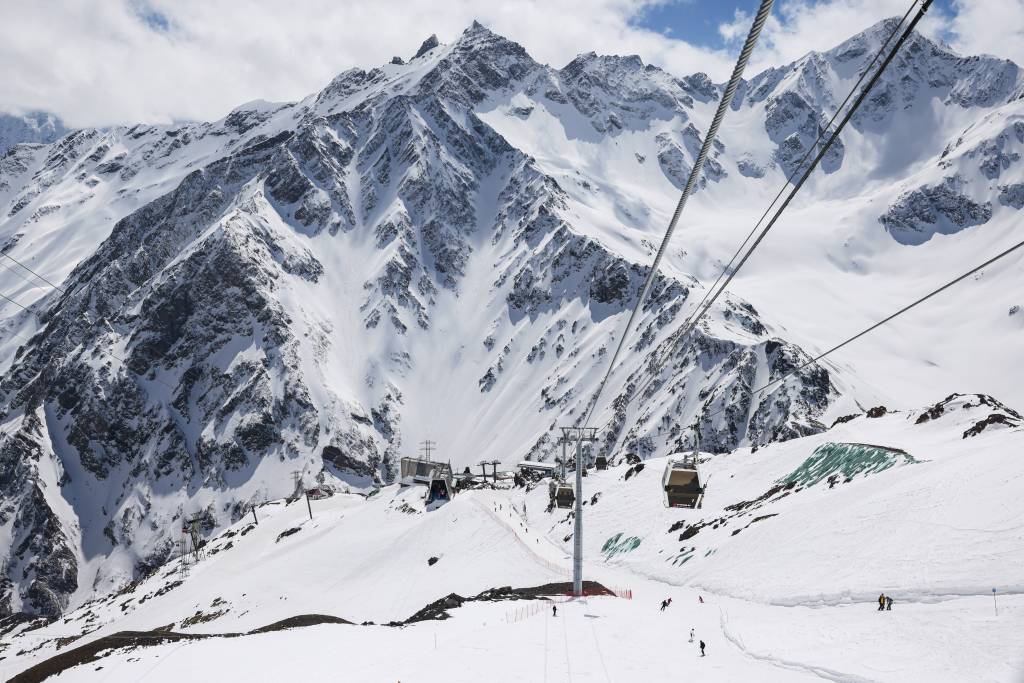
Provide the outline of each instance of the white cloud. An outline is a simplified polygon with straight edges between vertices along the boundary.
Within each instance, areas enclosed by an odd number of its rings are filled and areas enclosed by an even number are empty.
[[[349,67],[371,68],[399,55],[408,58],[428,35],[435,32],[443,42],[453,40],[474,18],[522,44],[537,60],[561,67],[579,52],[636,54],[679,75],[702,70],[723,81],[730,73],[736,49],[748,31],[750,18],[741,14],[720,30],[728,49],[700,47],[636,25],[646,6],[672,0],[383,0],[247,0],[114,0],[92,3],[52,0],[6,1],[4,41],[0,41],[0,109],[43,109],[59,113],[71,126],[218,118],[239,104],[254,99],[295,100],[321,88],[335,75]],[[903,13],[907,0],[789,0],[779,3],[748,72],[795,59],[812,49],[827,49],[884,16]],[[986,42],[973,22],[979,13],[961,8],[960,36],[975,39],[963,45]],[[935,28],[949,18],[929,18]],[[1024,0],[998,0],[1019,7]]]
[[[765,26],[752,60],[752,74],[766,67],[792,62],[811,51],[828,50],[860,31],[883,19],[893,16],[903,16],[909,6],[909,0],[786,0],[775,4],[772,15]],[[747,13],[737,10],[733,20],[718,27],[719,33],[727,44],[740,43],[745,39],[752,19]],[[918,30],[934,38],[948,27],[949,17],[933,6],[918,25]]]
[[[372,68],[399,54],[407,59],[432,32],[443,41],[452,40],[475,19],[524,45],[536,59],[561,67],[580,52],[635,53],[685,72],[725,70],[728,56],[692,46],[630,24],[652,0],[507,0],[498,3],[473,0],[305,0],[301,2],[204,0],[126,0],[92,3],[39,0],[4,10],[5,38],[0,44],[0,108],[53,110],[73,125],[100,125],[115,122],[160,122],[175,119],[215,119],[241,103],[252,99],[293,100],[320,89],[338,73],[349,67]]]
[[[950,26],[950,42],[954,48],[965,54],[992,54],[1011,59],[1019,65],[1024,65],[1024,0],[955,0],[954,5],[955,13]]]

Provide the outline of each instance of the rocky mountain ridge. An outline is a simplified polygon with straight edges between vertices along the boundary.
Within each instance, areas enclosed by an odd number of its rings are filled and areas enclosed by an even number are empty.
[[[522,47],[475,23],[451,46],[428,40],[409,62],[343,72],[322,91],[294,104],[249,103],[218,122],[76,131],[49,145],[17,145],[0,160],[0,248],[60,286],[49,287],[11,262],[4,288],[30,309],[4,308],[4,375],[0,383],[0,551],[4,558],[0,611],[54,615],[91,594],[119,586],[167,560],[185,518],[199,516],[209,530],[239,519],[252,503],[282,496],[293,488],[293,471],[310,482],[363,490],[394,478],[397,458],[425,437],[440,437],[453,464],[549,457],[555,452],[556,425],[581,421],[622,321],[638,293],[661,222],[638,202],[601,209],[616,192],[614,174],[558,170],[508,127],[555,119],[567,139],[608,146],[635,139],[629,162],[657,178],[656,190],[668,198],[687,177],[720,88],[702,74],[680,79],[632,57],[581,56],[559,71],[535,62]],[[859,400],[857,382],[833,366],[815,365],[758,396],[750,388],[783,375],[810,357],[753,305],[727,295],[640,396],[634,396],[703,284],[671,267],[657,279],[615,386],[598,408],[604,450],[648,456],[692,446],[696,422],[704,451],[723,452],[822,431],[832,414]],[[736,114],[760,116],[767,142],[753,152],[722,138],[703,171],[699,198],[738,182],[766,182],[788,172],[813,140],[835,98],[837,63],[847,73],[867,60],[883,24],[829,52],[755,77],[746,84]],[[947,93],[947,106],[991,107],[1020,89],[1007,66],[986,58],[949,66],[951,77],[934,76],[927,88]],[[890,91],[859,118],[860,128],[883,129],[898,100]],[[912,201],[885,225],[896,238],[923,209]],[[844,166],[845,147],[837,147],[821,169],[831,176]],[[928,71],[911,59],[886,88]],[[947,62],[919,37],[914,59]],[[941,213],[946,200],[927,195],[924,202]],[[1016,164],[1008,153],[988,165]]]

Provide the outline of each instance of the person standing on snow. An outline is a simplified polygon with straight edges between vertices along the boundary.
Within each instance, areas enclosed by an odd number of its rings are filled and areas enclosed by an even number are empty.
[[[885,609],[886,599],[884,593],[879,595],[878,602],[879,606],[877,611],[882,611]]]
[[[667,600],[663,600],[661,604],[660,609],[661,612],[665,611],[666,608],[668,604]]]
[[[553,605],[552,607],[553,613],[553,617],[557,617],[557,605]]]
[[[698,596],[699,603],[702,604],[704,603],[702,596]]]
[[[702,657],[705,656],[705,645],[704,641],[701,640],[699,643],[701,654]]]
[[[891,596],[887,596],[886,599],[886,611],[891,611],[892,603],[893,605],[893,600]]]
[[[693,643],[694,641],[694,636],[695,634],[694,629],[691,628],[690,632],[689,643]]]

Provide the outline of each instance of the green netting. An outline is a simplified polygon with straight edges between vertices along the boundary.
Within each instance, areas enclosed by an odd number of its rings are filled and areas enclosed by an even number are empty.
[[[683,551],[674,556],[667,558],[665,562],[671,562],[675,566],[681,566],[694,557],[694,548],[683,550]]]
[[[896,466],[919,463],[919,461],[903,450],[867,444],[851,443],[830,443],[819,446],[803,464],[786,477],[777,482],[784,485],[794,483],[804,486],[814,485],[836,474],[840,480],[850,479],[859,474],[874,474]]]
[[[607,540],[603,546],[601,552],[605,556],[606,561],[619,554],[627,553],[636,549],[641,543],[641,539],[632,536],[622,539],[622,533],[620,532]]]

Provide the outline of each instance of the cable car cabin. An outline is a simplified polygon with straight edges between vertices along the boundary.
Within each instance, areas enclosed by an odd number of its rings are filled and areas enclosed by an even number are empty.
[[[608,464],[606,456],[602,455],[598,455],[595,460],[595,466],[598,471],[607,470]]]
[[[700,472],[696,454],[678,454],[677,457],[670,457],[663,476],[662,485],[666,507],[687,508],[700,508],[706,487],[706,483]]]
[[[572,508],[575,502],[575,495],[573,486],[567,483],[560,483],[555,486],[553,494],[554,505],[559,508]]]

